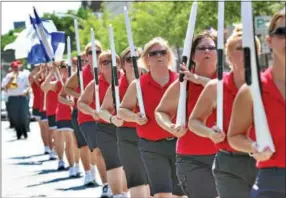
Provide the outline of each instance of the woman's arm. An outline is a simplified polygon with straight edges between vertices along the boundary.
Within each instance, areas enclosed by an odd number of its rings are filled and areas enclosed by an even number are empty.
[[[222,129],[218,129],[215,125],[214,127],[210,128],[206,126],[206,121],[208,118],[213,112],[214,108],[216,108],[217,103],[216,99],[217,95],[217,80],[211,80],[206,86],[200,95],[192,112],[189,118],[188,126],[191,131],[197,135],[201,137],[203,137],[211,139],[214,143],[218,143],[224,140],[225,138],[225,134]]]
[[[78,78],[77,73],[75,73],[70,77],[68,78],[66,83],[64,87],[64,89],[65,93],[75,98],[79,98],[80,97],[80,93],[78,93],[74,90],[79,86],[78,83]]]
[[[137,97],[133,97],[136,96],[137,96],[136,86],[135,79],[129,86],[123,99],[118,110],[118,117],[128,122],[135,122],[139,124],[139,125],[143,125],[147,123],[147,118],[141,116],[140,113],[134,113],[132,110],[136,107],[137,103]]]
[[[212,129],[206,126],[205,123],[208,118],[211,114],[216,106],[217,87],[216,89],[217,81],[213,80],[206,86],[200,95],[193,110],[190,115],[188,125],[189,129],[195,133],[197,135],[203,137],[208,137],[208,138],[214,133],[215,133]]]
[[[101,106],[99,115],[101,119],[109,123],[111,123],[111,120],[112,114],[110,113],[114,111],[113,101],[112,92],[111,86],[110,85],[106,92],[104,99]]]
[[[176,114],[177,113],[177,109],[179,97],[179,91],[180,85],[178,80],[177,80],[171,84],[166,91],[163,96],[160,102],[155,110],[155,117],[156,121],[160,127],[167,131],[172,132],[171,128],[173,124],[172,120]]]
[[[236,97],[232,108],[232,112],[229,126],[227,135],[230,146],[237,150],[248,153],[253,152],[253,144],[254,142],[248,137],[247,133],[253,122],[253,104],[250,90],[248,86],[247,85],[243,85],[239,91]]]
[[[64,88],[62,88],[58,95],[58,101],[61,103],[69,106],[72,107],[74,106],[74,101],[72,99],[68,99],[67,95],[64,90]]]
[[[205,87],[209,81],[211,81],[211,79],[206,77],[195,74],[189,71],[187,67],[185,65],[181,65],[180,69],[181,69],[180,73],[184,74],[184,80],[187,80],[193,82],[193,83],[203,85],[201,86]]]
[[[45,92],[52,91],[56,91],[57,87],[57,81],[51,82],[52,78],[55,74],[54,70],[52,69],[49,74],[45,80],[41,85],[41,89]]]
[[[184,136],[187,131],[186,127],[184,126],[178,126],[172,122],[172,120],[175,116],[176,115],[179,98],[179,93],[180,85],[178,80],[177,80],[171,84],[166,91],[163,96],[159,104],[155,110],[155,117],[156,121],[160,127],[172,134],[178,138]]]
[[[95,83],[93,79],[87,86],[82,94],[79,98],[77,104],[78,109],[83,113],[86,114],[93,116],[95,120],[99,119],[99,116],[95,110],[91,106],[90,108],[90,104],[93,100],[94,93],[94,89]]]
[[[42,86],[40,84],[40,80],[43,73],[44,73],[44,69],[40,68],[40,70],[36,73],[35,74],[33,77],[35,83],[39,86]]]

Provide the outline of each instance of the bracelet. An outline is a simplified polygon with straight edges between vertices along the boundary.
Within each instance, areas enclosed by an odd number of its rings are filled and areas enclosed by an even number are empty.
[[[112,119],[113,116],[111,115],[109,119],[110,123],[113,124]]]

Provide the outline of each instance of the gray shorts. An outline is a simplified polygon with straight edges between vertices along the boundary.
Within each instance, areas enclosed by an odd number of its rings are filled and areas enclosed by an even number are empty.
[[[187,155],[185,156],[181,155],[177,155],[176,167],[177,169],[177,175],[180,181],[180,184],[184,192],[186,193],[188,197],[195,198],[214,198],[218,195],[215,184],[214,178],[212,174],[212,166],[215,155]]]
[[[119,156],[118,152],[117,139],[116,132],[116,128],[113,124],[109,124],[97,123],[97,144],[102,154],[106,164],[106,171],[111,170],[122,166]]]
[[[255,165],[256,163],[255,159],[251,157],[246,153],[234,153],[223,151],[225,152],[219,151],[216,156],[214,161],[213,172],[217,188],[220,198],[250,198],[250,193],[255,180],[257,174],[257,170]]]
[[[83,148],[81,147],[87,146],[87,142],[80,129],[78,124],[77,117],[78,112],[77,109],[74,108],[72,114],[72,125],[74,130],[75,138],[76,136],[77,146],[79,148]]]
[[[251,193],[251,198],[285,198],[286,196],[286,190],[285,184],[286,184],[285,180],[286,176],[286,169],[284,168],[272,167],[274,168],[263,168],[259,169],[255,183],[253,186]]]
[[[48,122],[49,128],[50,130],[54,130],[57,129],[57,125],[55,115],[50,115],[52,116],[48,116]]]
[[[84,136],[86,140],[90,150],[92,151],[93,149],[97,148],[97,123],[94,121],[89,121],[91,122],[87,122],[79,125],[80,129]]]
[[[69,131],[73,132],[73,128],[71,122],[71,120],[60,120],[56,122],[57,126],[57,131]]]
[[[39,110],[40,109],[34,108],[32,110],[32,117],[34,117],[36,121],[40,121],[41,120],[41,116]]]
[[[48,121],[48,119],[46,115],[46,112],[44,111],[39,111],[39,115],[41,118],[40,122],[41,121]]]
[[[175,152],[177,139],[169,140],[151,141],[141,138],[138,145],[148,178],[152,196],[158,193],[171,193],[180,196],[185,195],[179,185],[179,181],[176,175],[176,168],[175,166],[176,156]]]
[[[130,190],[130,188],[143,185],[148,184],[147,177],[145,169],[138,146],[138,143],[139,139],[137,135],[136,128],[123,127],[119,127],[117,128],[118,150],[121,163],[122,161],[123,168],[124,168],[127,180],[127,186]]]

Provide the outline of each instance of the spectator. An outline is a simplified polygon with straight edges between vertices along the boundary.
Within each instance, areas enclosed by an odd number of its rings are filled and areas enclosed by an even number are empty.
[[[28,98],[30,87],[28,77],[25,72],[24,72],[20,70],[21,64],[21,63],[17,61],[13,61],[10,65],[12,70],[9,74],[7,74],[2,83],[2,88],[7,92],[8,100],[8,113],[10,117],[13,124],[14,124],[17,135],[17,139],[20,139],[22,135],[26,138],[28,137],[27,133],[28,125]]]

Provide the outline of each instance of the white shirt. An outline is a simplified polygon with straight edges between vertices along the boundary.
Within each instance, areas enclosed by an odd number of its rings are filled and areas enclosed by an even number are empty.
[[[7,91],[7,96],[18,96],[22,95],[25,90],[30,86],[29,83],[29,81],[27,73],[22,71],[19,71],[19,73],[16,79],[17,88],[8,88]],[[12,72],[8,74],[7,74],[5,78],[3,79],[2,84],[3,89],[8,83],[13,76],[15,74]]]

